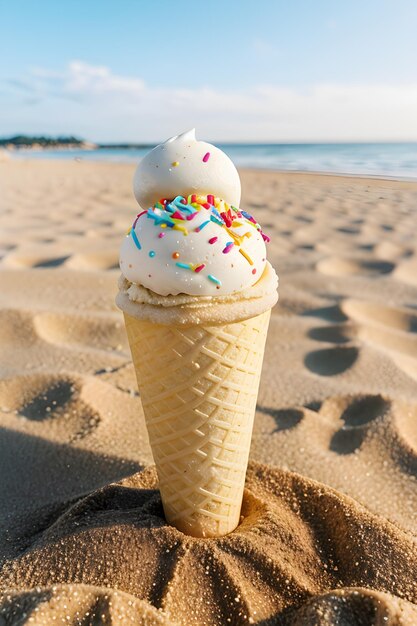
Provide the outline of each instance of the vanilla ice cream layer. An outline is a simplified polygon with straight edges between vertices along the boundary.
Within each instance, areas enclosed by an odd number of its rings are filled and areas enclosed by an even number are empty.
[[[243,320],[260,314],[273,307],[278,299],[278,277],[270,263],[266,262],[265,268],[260,279],[253,285],[240,291],[225,295],[213,296],[194,296],[182,293],[175,295],[162,296],[143,286],[132,283],[122,275],[119,280],[119,292],[116,299],[117,306],[130,316],[160,324],[184,325],[207,324],[225,324]]]

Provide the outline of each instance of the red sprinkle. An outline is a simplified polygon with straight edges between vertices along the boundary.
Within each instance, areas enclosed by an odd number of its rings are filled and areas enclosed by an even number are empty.
[[[219,238],[215,236],[215,237],[210,238],[209,241],[210,244],[214,244],[218,239]]]
[[[171,218],[184,220],[184,219],[183,215],[178,211],[175,211],[171,216]]]
[[[232,226],[233,218],[232,218],[225,212],[220,213],[220,214],[224,221],[227,227],[231,227]]]
[[[191,203],[195,203],[197,202],[197,198],[196,194],[192,194],[191,199]]]
[[[136,224],[138,220],[143,214],[147,213],[147,211],[142,211],[141,213],[137,214],[137,216],[132,227],[133,228],[135,228]]]
[[[210,152],[208,152],[204,155],[203,160],[203,162],[207,162],[209,160],[210,156]]]
[[[197,211],[193,213],[186,216],[187,221],[188,220],[191,220],[196,216],[198,212]]]
[[[210,209],[212,205],[207,202],[201,205],[206,209]]]
[[[212,194],[208,194],[207,197],[207,201],[209,204],[214,206],[215,202],[214,201],[214,196]]]
[[[255,267],[252,271],[252,274],[256,274],[257,269],[256,271]]]
[[[205,268],[205,264],[200,264],[202,265],[197,266],[194,271],[198,273],[199,272]]]

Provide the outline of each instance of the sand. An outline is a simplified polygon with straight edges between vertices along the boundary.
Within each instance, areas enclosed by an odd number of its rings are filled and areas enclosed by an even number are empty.
[[[114,304],[118,274],[118,246],[136,211],[131,188],[133,165],[11,160],[0,163],[0,316],[1,367],[0,404],[0,624],[133,624],[178,626],[244,624],[299,626],[417,624],[416,478],[417,468],[417,183],[317,175],[242,171],[243,207],[254,213],[272,239],[268,257],[280,275],[280,301],[272,314],[259,395],[241,523],[235,532],[220,539],[193,539],[166,525],[122,318]]]

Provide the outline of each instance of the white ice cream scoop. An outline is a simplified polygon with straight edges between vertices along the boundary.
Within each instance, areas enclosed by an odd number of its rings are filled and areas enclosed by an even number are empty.
[[[134,176],[133,186],[134,194],[139,204],[143,209],[147,209],[153,205],[162,198],[172,199],[179,195],[186,196],[190,194],[212,194],[223,199],[235,207],[239,207],[241,194],[241,187],[239,175],[233,163],[227,155],[218,148],[213,145],[203,141],[198,141],[195,136],[195,128],[182,134],[173,137],[153,149],[140,161]]]

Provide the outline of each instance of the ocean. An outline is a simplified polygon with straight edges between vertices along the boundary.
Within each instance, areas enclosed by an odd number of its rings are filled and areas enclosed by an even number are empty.
[[[286,171],[321,172],[340,174],[363,175],[412,179],[417,179],[417,143],[308,143],[304,144],[216,144],[229,155],[238,167],[246,167]],[[73,159],[124,162],[138,162],[142,156],[148,152],[149,148],[116,149],[76,150],[15,151],[12,158]]]

